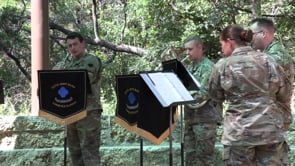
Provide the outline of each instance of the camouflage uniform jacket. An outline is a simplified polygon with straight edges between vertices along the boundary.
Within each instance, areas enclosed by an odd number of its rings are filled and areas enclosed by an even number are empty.
[[[200,84],[202,88],[202,90],[191,92],[193,97],[196,99],[197,103],[207,102],[204,105],[198,108],[195,108],[193,104],[187,104],[185,107],[185,113],[190,116],[185,116],[191,119],[191,123],[196,123],[205,122],[216,123],[216,122],[220,123],[221,119],[221,109],[219,113],[215,109],[215,105],[211,99],[210,98],[208,92],[208,83],[211,72],[214,66],[213,62],[207,58],[203,56],[203,58],[197,63],[192,63],[189,67],[188,65],[187,69],[195,78]]]
[[[263,52],[267,54],[275,60],[278,64],[282,66],[285,71],[285,72],[287,76],[290,80],[292,83],[294,79],[294,64],[292,58],[287,52],[284,48],[282,44],[279,43],[281,42],[273,41]]]
[[[86,69],[88,72],[89,80],[91,85],[91,89],[92,93],[87,95],[87,105],[86,109],[89,110],[93,110],[102,109],[101,105],[100,96],[100,91],[101,71],[102,71],[101,62],[99,58],[87,53],[85,53],[80,59],[76,60],[75,60],[71,58],[67,58],[64,60],[58,63],[57,64],[53,69],[60,69],[71,70]]]
[[[291,85],[282,68],[265,54],[260,52],[255,51],[250,47],[242,47],[235,49],[231,56],[218,61],[215,66],[210,77],[209,86],[209,93],[212,98],[219,102],[227,101],[228,107],[226,110],[224,121],[224,130],[222,138],[222,143],[226,145],[241,146],[263,145],[267,144],[276,143],[284,141],[283,120],[283,116],[277,104],[277,101],[283,102],[287,101],[291,92]]]
[[[274,41],[263,51],[275,60],[284,70],[286,74],[286,75],[291,83],[294,81],[294,64],[292,58],[287,52],[284,48],[284,47],[281,43],[277,41]],[[291,101],[291,95],[290,98],[286,103],[278,103],[284,113],[285,128],[287,131],[290,125],[293,121],[291,107],[290,103]]]

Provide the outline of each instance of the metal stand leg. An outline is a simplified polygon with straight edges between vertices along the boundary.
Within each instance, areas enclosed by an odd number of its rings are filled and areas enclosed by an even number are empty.
[[[140,138],[140,166],[143,166],[143,140],[144,139]]]
[[[67,126],[65,126],[64,137],[64,166],[68,165],[67,164]]]
[[[179,106],[182,107],[180,109],[181,123],[180,121],[181,125],[181,166],[184,166],[184,136],[183,121],[183,105]]]
[[[172,118],[173,110],[171,105],[170,110],[170,117],[169,132],[169,143],[170,147],[169,145],[170,149],[169,156],[170,162],[170,166],[173,166],[173,162],[172,147],[172,128],[171,130],[172,126],[172,120],[173,116]]]

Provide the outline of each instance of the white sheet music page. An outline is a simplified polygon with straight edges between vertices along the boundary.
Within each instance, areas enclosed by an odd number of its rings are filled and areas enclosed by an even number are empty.
[[[163,107],[167,107],[173,104],[181,103],[190,102],[194,101],[193,97],[190,94],[186,89],[175,73],[169,72],[155,72],[153,73],[146,73],[140,74],[141,76],[154,94],[157,98]]]

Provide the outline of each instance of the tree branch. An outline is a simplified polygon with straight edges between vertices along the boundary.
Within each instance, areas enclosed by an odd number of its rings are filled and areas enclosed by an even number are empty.
[[[3,50],[7,56],[11,58],[15,63],[21,71],[25,76],[27,79],[27,80],[31,81],[31,77],[30,73],[27,72],[23,67],[20,62],[18,58],[11,53],[0,41],[0,50]]]
[[[95,41],[99,42],[101,40],[100,38],[98,25],[97,18],[96,9],[97,7],[96,0],[93,0],[92,9],[92,15],[94,26],[93,25],[95,37]]]
[[[117,45],[113,43],[106,41],[102,39],[98,40],[98,41],[91,38],[87,36],[85,38],[86,43],[93,45],[98,45],[112,50],[118,52],[122,52],[129,53],[141,56],[144,56],[146,52],[146,50],[142,48],[137,47],[129,45],[121,44],[122,45]],[[50,29],[55,29],[65,34],[68,34],[73,31],[71,31],[51,21],[49,21],[49,25]]]

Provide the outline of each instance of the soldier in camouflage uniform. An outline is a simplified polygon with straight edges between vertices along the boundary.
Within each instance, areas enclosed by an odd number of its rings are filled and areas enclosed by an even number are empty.
[[[255,18],[257,19],[253,19],[250,23],[250,28],[253,32],[254,34],[253,38],[252,43],[253,48],[262,51],[267,54],[272,58],[280,65],[282,66],[285,71],[285,72],[291,83],[293,82],[294,78],[294,64],[292,58],[284,48],[284,47],[280,42],[276,41],[275,40],[274,36],[275,30],[275,26],[272,20],[264,18]],[[289,127],[292,122],[292,117],[290,103],[283,103],[281,104],[280,104],[285,116],[285,128],[287,131]],[[291,97],[290,100],[291,102]]]
[[[208,92],[208,85],[209,77],[213,68],[214,63],[207,58],[203,56],[203,45],[201,39],[197,36],[192,36],[185,39],[184,46],[189,56],[189,60],[193,62],[187,67],[188,71],[199,81],[202,89],[200,91],[192,92],[192,95],[196,100],[198,104],[189,104],[185,105],[184,110],[185,133],[184,136],[185,158],[185,164],[188,166],[214,166],[214,147],[216,139],[216,131],[217,123],[220,123],[221,119],[222,110],[220,109],[218,113],[216,109],[216,105],[209,97]]]
[[[67,70],[76,69],[87,69],[91,87],[92,93],[87,95],[87,116],[83,119],[71,124],[67,125],[67,138],[68,144],[73,166],[100,166],[100,155],[99,151],[100,145],[101,119],[101,115],[102,109],[100,99],[100,91],[101,69],[101,62],[99,58],[89,54],[85,52],[85,41],[79,33],[74,32],[67,35],[66,42],[71,56],[60,62],[52,69],[58,70],[59,69],[69,69]]]
[[[209,94],[215,101],[220,102],[227,101],[228,107],[225,113],[224,122],[224,129],[222,139],[224,146],[224,153],[223,158],[226,166],[243,165],[241,166],[268,165],[282,166],[288,164],[288,150],[284,135],[284,118],[276,102],[284,103],[288,101],[291,94],[291,84],[285,74],[283,69],[271,58],[267,54],[253,50],[253,49],[245,44],[252,41],[253,34],[251,30],[244,30],[241,26],[235,25],[229,25],[221,32],[220,41],[225,58],[217,62],[210,77],[209,86]]]

